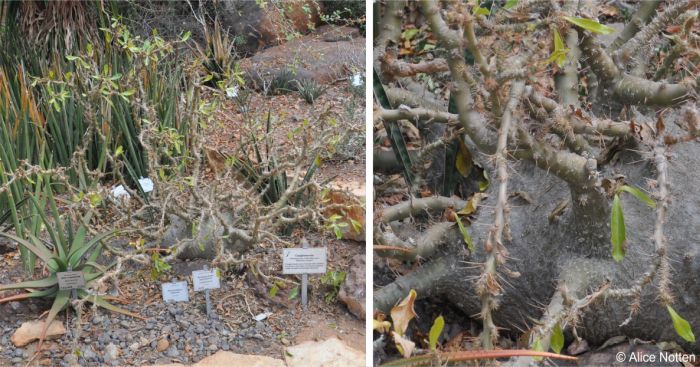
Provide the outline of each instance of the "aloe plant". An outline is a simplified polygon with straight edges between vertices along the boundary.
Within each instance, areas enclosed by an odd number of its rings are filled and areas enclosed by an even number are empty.
[[[114,230],[101,233],[89,239],[87,227],[93,214],[91,212],[80,218],[77,230],[73,231],[73,225],[70,219],[61,219],[53,195],[49,180],[46,179],[44,194],[31,196],[30,200],[48,233],[50,241],[44,242],[36,235],[29,232],[26,239],[10,233],[0,232],[0,236],[5,237],[19,244],[32,253],[43,262],[49,274],[43,279],[26,281],[12,284],[0,285],[0,291],[22,289],[26,292],[10,296],[0,299],[0,303],[40,297],[53,298],[54,302],[48,314],[40,340],[39,348],[40,350],[48,327],[58,314],[70,304],[71,298],[71,291],[66,289],[59,289],[57,273],[71,270],[83,272],[87,287],[93,282],[101,278],[104,274],[113,264],[105,266],[98,264],[97,260],[103,252],[101,242],[117,234]],[[111,304],[104,297],[90,293],[84,289],[78,289],[77,297],[109,310],[139,318],[140,316]],[[52,219],[44,212],[47,203]]]

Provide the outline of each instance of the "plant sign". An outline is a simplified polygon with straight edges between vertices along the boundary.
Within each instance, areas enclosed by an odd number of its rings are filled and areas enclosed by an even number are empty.
[[[63,272],[56,272],[59,288],[59,289],[64,290],[71,290],[84,288],[86,284],[83,272],[81,271],[67,271]]]
[[[189,300],[187,281],[181,281],[177,282],[163,283],[162,286],[162,294],[164,302],[188,302]]]
[[[212,316],[212,309],[210,295],[210,289],[217,289],[221,287],[217,268],[211,269],[211,270],[205,265],[203,270],[197,270],[192,272],[193,286],[195,292],[200,291],[205,291],[207,315],[210,319]]]
[[[301,294],[302,305],[307,306],[308,274],[325,274],[327,265],[327,250],[325,247],[319,248],[309,248],[308,242],[304,239],[302,242],[302,248],[287,248],[283,249],[283,274],[302,274],[302,296]]]

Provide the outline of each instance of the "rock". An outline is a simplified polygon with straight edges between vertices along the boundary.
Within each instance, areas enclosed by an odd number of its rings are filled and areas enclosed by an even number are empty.
[[[321,200],[328,203],[326,204],[331,207],[322,211],[324,218],[330,218],[334,216],[339,217],[337,223],[344,223],[347,225],[340,228],[343,239],[351,240],[361,242],[365,242],[365,211],[361,201],[355,196],[344,191],[330,189]]]
[[[93,360],[97,358],[97,354],[92,350],[93,349],[89,347],[84,350],[80,351],[82,352],[82,359],[83,357],[86,361],[90,361]]]
[[[306,33],[314,27],[320,24],[318,2],[306,0],[290,0],[279,3],[269,2],[261,6],[259,2],[247,1],[230,1],[220,2],[221,6],[217,10],[217,16],[221,19],[221,24],[230,27],[229,32],[245,39],[245,44],[236,51],[251,52],[272,45],[276,45],[286,40],[287,36],[295,32]]]
[[[364,68],[365,48],[365,40],[361,37],[339,40],[335,42],[324,41],[331,27],[320,27],[310,35],[303,36],[280,45],[269,48],[257,53],[253,56],[242,60],[240,65],[248,80],[258,89],[263,89],[263,82],[267,82],[287,71],[294,71],[297,80],[309,79],[321,84],[329,84],[339,79],[349,77],[353,70]]]
[[[166,356],[173,358],[178,357],[180,354],[177,348],[174,347],[176,346],[170,346],[170,348],[168,348],[166,352]]]
[[[158,352],[162,352],[168,349],[170,345],[169,340],[168,342],[167,338],[163,338],[159,340],[158,340],[156,345],[156,349]]]
[[[285,360],[288,367],[322,366],[325,367],[360,367],[365,366],[365,354],[349,347],[336,338],[331,338],[322,342],[316,342],[310,341],[294,346],[285,348]]]
[[[215,344],[210,344],[207,348],[207,350],[212,351],[217,351],[219,349],[217,345]]]
[[[45,323],[44,321],[29,321],[22,324],[19,329],[17,329],[11,338],[12,343],[17,347],[22,347],[34,341],[39,339],[42,333]],[[60,321],[54,320],[49,327],[46,333],[46,339],[54,339],[66,333],[66,329]]]
[[[13,352],[14,356],[19,357],[23,357],[24,355],[24,349],[18,348]]]
[[[234,367],[285,367],[285,363],[281,360],[265,356],[235,354],[235,353],[223,351],[220,351],[210,356],[191,366],[194,367],[217,367],[221,366]]]
[[[115,361],[119,358],[120,350],[115,344],[111,343],[105,347],[105,348],[103,356],[104,359],[107,363]]]
[[[345,282],[342,284],[338,294],[338,299],[342,302],[346,304],[350,312],[360,319],[365,320],[365,302],[366,298],[365,289],[365,254],[358,254],[353,257],[350,269],[346,274]]]

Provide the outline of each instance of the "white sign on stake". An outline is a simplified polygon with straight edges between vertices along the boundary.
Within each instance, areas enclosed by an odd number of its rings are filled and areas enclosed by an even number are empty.
[[[86,283],[84,277],[83,271],[67,271],[65,272],[57,272],[58,283],[61,290],[71,289],[80,289],[85,287]]]
[[[197,270],[192,272],[194,291],[200,291],[210,289],[217,289],[221,287],[219,278],[217,275],[217,268],[209,270]]]
[[[283,274],[322,274],[326,272],[327,260],[326,247],[321,248],[287,248],[283,249]]]
[[[162,294],[164,302],[189,302],[188,286],[186,281],[180,281],[178,282],[162,283]]]

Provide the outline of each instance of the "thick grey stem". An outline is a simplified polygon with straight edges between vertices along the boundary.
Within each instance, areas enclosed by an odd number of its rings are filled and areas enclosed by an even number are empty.
[[[374,292],[374,310],[388,314],[393,306],[403,298],[407,296],[411,289],[416,290],[419,299],[437,295],[441,293],[440,286],[445,278],[453,275],[457,267],[458,261],[455,256],[446,256],[431,261],[425,264],[415,271],[404,276],[398,278],[390,284]]]

